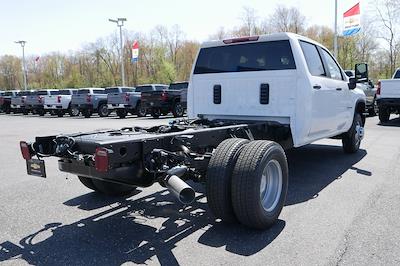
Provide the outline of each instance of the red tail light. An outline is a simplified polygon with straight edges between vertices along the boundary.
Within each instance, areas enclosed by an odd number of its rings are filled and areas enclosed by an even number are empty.
[[[91,101],[91,95],[87,95],[86,100],[89,104]]]
[[[37,99],[39,103],[42,103],[43,97],[42,96],[38,96]]]
[[[0,97],[0,104],[1,106],[4,102],[4,98],[2,97]]]
[[[226,44],[238,43],[241,42],[258,41],[259,37],[260,36],[246,36],[248,37],[244,37],[229,39],[228,39],[222,41]]]
[[[131,101],[130,100],[128,92],[126,95],[125,93],[125,101],[127,102]]]
[[[96,149],[95,154],[95,169],[99,172],[107,172],[109,167],[109,157],[108,150],[104,148],[100,147]]]
[[[381,94],[381,81],[378,81],[377,86],[377,90],[376,94],[379,95]]]
[[[21,98],[21,103],[25,103],[25,98],[27,97],[23,96]]]
[[[61,103],[61,100],[62,96],[57,96],[57,102],[60,103]]]
[[[162,102],[163,101],[167,101],[168,99],[168,93],[167,92],[163,92],[161,95]]]
[[[22,155],[22,157],[26,160],[30,160],[32,157],[30,151],[29,145],[25,141],[21,141],[20,143],[20,147]]]

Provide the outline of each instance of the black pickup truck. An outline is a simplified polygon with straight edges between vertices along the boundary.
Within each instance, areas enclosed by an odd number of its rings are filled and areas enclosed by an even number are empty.
[[[157,118],[162,115],[166,115],[171,112],[173,113],[174,117],[181,117],[184,115],[186,107],[186,99],[185,95],[187,94],[188,82],[180,82],[176,83],[172,83],[167,87],[153,91],[146,92],[142,92],[141,101],[150,112],[153,117]]]

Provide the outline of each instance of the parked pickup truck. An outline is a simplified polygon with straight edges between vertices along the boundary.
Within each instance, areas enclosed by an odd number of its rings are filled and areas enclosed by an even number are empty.
[[[67,113],[72,117],[78,116],[79,114],[79,109],[77,108],[73,108],[71,104],[72,96],[73,95],[77,93],[77,89],[61,89],[63,90],[56,91],[51,93],[51,94],[44,97],[44,109],[50,112],[55,114],[60,117],[63,117],[65,113]]]
[[[26,98],[33,93],[35,92],[31,90],[26,90],[28,91],[22,91],[18,92],[15,96],[11,97],[11,112],[16,113],[14,114],[20,113],[24,113],[22,114],[26,115],[28,114],[28,110],[26,108]]]
[[[370,116],[375,116],[378,112],[377,98],[376,96],[377,90],[371,80],[366,81],[368,82],[363,82],[357,83],[357,88],[362,89],[364,92],[366,96],[366,108]],[[349,77],[354,77],[355,75],[355,71],[353,70],[345,70],[346,75]]]
[[[288,188],[288,165],[284,149],[303,146],[324,138],[341,139],[344,153],[356,153],[359,149],[364,133],[366,99],[362,90],[356,88],[357,81],[368,80],[367,65],[357,64],[356,77],[348,79],[337,61],[324,46],[307,38],[289,33],[280,33],[271,35],[247,37],[202,43],[191,74],[188,93],[188,112],[190,120],[178,120],[172,123],[149,128],[137,127],[127,127],[117,130],[100,130],[91,132],[42,137],[37,137],[34,143],[22,141],[20,145],[23,157],[26,161],[28,174],[46,176],[44,162],[41,158],[45,156],[59,157],[58,166],[61,171],[77,175],[82,184],[97,192],[112,195],[128,195],[138,187],[148,187],[157,182],[168,189],[182,204],[190,204],[195,198],[195,191],[186,181],[192,181],[204,184],[209,207],[214,216],[226,222],[236,221],[253,228],[266,229],[276,222],[284,205]]]
[[[185,110],[181,102],[181,97],[182,91],[186,87],[187,90],[188,82],[184,82],[182,83],[174,83],[169,86],[160,86],[154,91],[147,92],[143,92],[141,99],[146,108],[150,110],[151,115],[155,118],[157,118],[162,115],[165,115],[172,111],[174,117],[180,117],[184,115]]]
[[[0,95],[0,107],[6,114],[10,114],[11,112],[11,98],[15,96],[16,96],[19,91],[18,90],[14,90],[12,91],[5,91],[1,97]]]
[[[378,82],[377,99],[379,111],[379,118],[381,122],[385,122],[389,121],[391,113],[395,113],[400,114],[400,69],[397,69],[393,75],[392,79],[386,80],[382,80]]]
[[[100,117],[105,117],[109,115],[109,111],[107,105],[107,94],[104,88],[83,88],[78,90],[77,94],[73,94],[71,104],[73,108],[78,108],[82,114],[85,118],[89,118],[93,113],[98,113]]]
[[[131,105],[130,99],[130,95],[135,93],[135,88],[133,87],[108,87],[110,88],[106,88],[107,96],[108,109],[110,113],[114,110],[116,111],[117,115],[121,118],[125,118],[128,113],[131,110],[128,110],[130,104]],[[138,101],[134,101],[135,105]]]
[[[32,114],[39,114],[40,116],[44,116],[46,112],[44,108],[44,97],[47,95],[51,95],[51,93],[53,93],[57,91],[58,90],[38,90],[31,93],[29,94],[31,95],[26,96],[25,104],[25,108],[26,112],[32,112]]]
[[[4,102],[4,97],[3,97],[5,93],[4,91],[0,91],[0,113],[3,112],[4,112],[3,106]]]

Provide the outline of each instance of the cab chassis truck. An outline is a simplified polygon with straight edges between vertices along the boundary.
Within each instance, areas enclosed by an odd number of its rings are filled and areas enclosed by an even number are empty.
[[[52,156],[59,158],[58,164],[61,171],[76,175],[85,186],[95,191],[114,196],[129,195],[138,187],[148,187],[157,182],[168,189],[182,204],[190,204],[195,198],[195,192],[187,181],[201,182],[205,185],[208,204],[213,215],[225,222],[238,222],[251,228],[266,229],[275,223],[284,205],[288,187],[288,166],[285,154],[286,149],[303,146],[323,138],[341,139],[345,153],[354,153],[358,151],[364,134],[365,112],[365,95],[356,86],[356,81],[368,78],[367,64],[356,64],[356,78],[349,79],[331,54],[321,45],[304,37],[288,33],[265,35],[209,42],[202,45],[193,68],[188,93],[188,111],[190,119],[173,121],[169,124],[147,128],[137,127],[127,127],[117,130],[107,130],[55,136],[37,137],[33,143],[21,141],[20,146],[23,157],[26,161],[28,174],[46,177],[44,157]]]

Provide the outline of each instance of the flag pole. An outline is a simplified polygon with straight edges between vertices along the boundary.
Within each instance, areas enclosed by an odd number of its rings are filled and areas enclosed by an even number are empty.
[[[334,55],[337,59],[338,53],[338,41],[337,24],[337,16],[338,8],[338,4],[337,0],[335,0],[335,10],[334,27]]]

